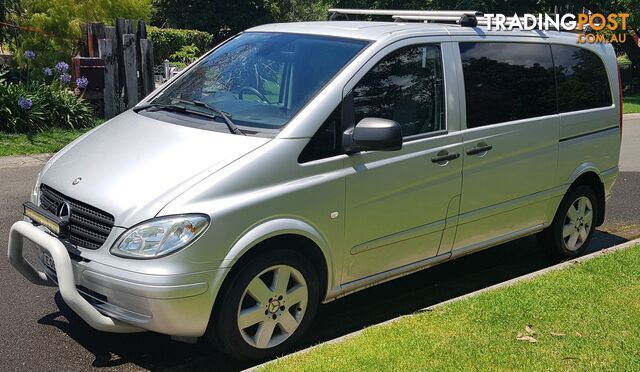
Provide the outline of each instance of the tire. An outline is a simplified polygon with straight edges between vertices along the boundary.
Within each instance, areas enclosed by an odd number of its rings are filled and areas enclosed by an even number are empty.
[[[320,298],[320,286],[317,272],[309,260],[299,253],[291,250],[277,250],[253,257],[232,272],[231,276],[221,292],[207,334],[222,352],[236,359],[258,361],[284,354],[296,344],[308,329],[316,313]],[[283,278],[289,278],[285,284]]]
[[[597,220],[598,201],[594,192],[589,186],[581,185],[570,189],[563,199],[557,211],[551,226],[546,229],[539,235],[542,244],[552,253],[564,258],[574,258],[584,253],[588,246],[595,230],[595,224]]]

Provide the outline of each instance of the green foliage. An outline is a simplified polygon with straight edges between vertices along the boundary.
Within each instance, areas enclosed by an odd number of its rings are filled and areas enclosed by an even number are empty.
[[[194,29],[206,31],[222,38],[256,25],[273,22],[264,0],[242,0],[238,1],[222,0],[154,0],[154,6],[156,10],[151,21],[154,25],[186,29]]]
[[[66,87],[54,84],[48,85],[39,82],[28,85],[22,84],[0,84],[0,132],[27,133],[40,132],[54,127],[66,129],[77,129],[93,125],[94,120],[91,108],[85,100],[77,96]],[[28,110],[18,105],[20,98],[27,98],[31,100],[32,104]]]
[[[270,14],[270,15],[274,22],[288,22],[311,21],[319,21],[326,20],[327,16],[327,10],[332,7],[337,5],[338,2],[333,0],[265,0],[265,5]]]
[[[185,64],[189,64],[197,59],[199,55],[200,50],[195,45],[191,44],[192,45],[186,45],[181,47],[177,52],[170,55],[170,60],[181,62]]]
[[[156,65],[160,64],[166,59],[170,59],[184,47],[193,46],[196,50],[193,56],[198,57],[198,53],[207,51],[213,47],[214,43],[214,37],[210,33],[193,30],[186,30],[166,28],[148,27],[148,38],[152,41],[154,52],[154,62]]]
[[[33,71],[39,71],[46,66],[50,67],[58,61],[63,60],[68,61],[75,53],[78,40],[80,36],[80,24],[86,22],[103,22],[111,25],[117,17],[149,20],[152,10],[150,0],[22,0],[23,9],[20,16],[15,15],[12,21],[20,26],[29,27],[40,31],[20,31],[14,47],[14,54],[19,64],[24,66],[25,62],[23,56],[25,50],[39,51],[36,59],[31,63]]]
[[[6,22],[11,15],[15,14],[19,11],[20,7],[20,0],[2,0],[0,3],[0,22]],[[8,28],[0,24],[0,47],[2,43],[10,41],[15,35],[14,30]]]

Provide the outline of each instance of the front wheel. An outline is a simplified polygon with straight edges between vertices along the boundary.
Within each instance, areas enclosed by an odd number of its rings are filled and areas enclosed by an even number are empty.
[[[570,190],[562,201],[551,226],[541,233],[542,242],[555,253],[566,258],[573,258],[582,254],[586,249],[594,233],[597,209],[597,200],[595,194],[592,189],[583,185]]]
[[[317,273],[308,260],[298,252],[287,250],[274,251],[252,258],[232,273],[228,284],[220,296],[212,324],[211,334],[222,351],[231,356],[240,359],[261,360],[282,354],[291,348],[308,328],[315,314],[319,301],[320,293]]]

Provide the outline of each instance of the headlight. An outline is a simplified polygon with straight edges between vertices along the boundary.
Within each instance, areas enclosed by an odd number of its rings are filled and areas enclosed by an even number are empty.
[[[123,257],[147,259],[160,257],[172,253],[185,247],[195,240],[206,229],[209,224],[209,220],[208,216],[202,215],[183,215],[181,216],[162,217],[144,222],[128,230],[119,237],[114,244],[110,251],[112,254]]]

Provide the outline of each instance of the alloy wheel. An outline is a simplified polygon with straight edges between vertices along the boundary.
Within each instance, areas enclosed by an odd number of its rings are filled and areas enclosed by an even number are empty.
[[[593,208],[590,199],[585,196],[581,196],[570,205],[564,220],[564,224],[562,234],[563,242],[568,250],[573,251],[580,249],[587,239],[593,223]]]
[[[287,265],[277,265],[265,269],[250,281],[242,296],[238,309],[237,320],[238,327],[243,338],[251,346],[263,349],[275,347],[289,338],[298,328],[304,317],[309,295],[307,284],[302,274],[296,269]]]

